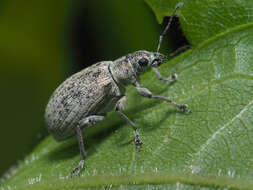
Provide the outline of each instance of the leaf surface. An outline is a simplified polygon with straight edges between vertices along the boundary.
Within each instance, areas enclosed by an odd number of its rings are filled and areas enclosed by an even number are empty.
[[[107,189],[111,187],[117,189],[171,189],[212,189],[230,187],[237,189],[252,189],[253,169],[253,75],[253,24],[247,24],[235,28],[206,41],[194,49],[187,52],[161,66],[160,70],[163,75],[168,76],[174,68],[178,75],[178,80],[172,85],[166,85],[156,79],[155,75],[150,71],[142,75],[142,86],[149,88],[153,93],[170,97],[178,103],[188,104],[193,113],[183,114],[165,102],[154,100],[144,99],[137,94],[134,88],[127,88],[127,95],[128,99],[126,113],[137,125],[141,138],[144,143],[141,152],[137,152],[133,143],[133,130],[114,113],[109,114],[106,120],[88,131],[85,136],[85,145],[87,152],[86,168],[81,174],[81,178],[65,179],[70,171],[76,166],[80,159],[77,140],[75,139],[60,143],[55,142],[51,136],[44,140],[20,165],[14,175],[2,185],[4,189],[8,187],[22,189],[82,189],[86,188],[97,189]]]

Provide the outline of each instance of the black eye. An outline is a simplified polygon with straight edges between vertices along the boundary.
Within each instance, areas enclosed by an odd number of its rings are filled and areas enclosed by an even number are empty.
[[[138,62],[138,64],[142,67],[146,67],[147,66],[149,62],[148,59],[144,58],[141,58]]]

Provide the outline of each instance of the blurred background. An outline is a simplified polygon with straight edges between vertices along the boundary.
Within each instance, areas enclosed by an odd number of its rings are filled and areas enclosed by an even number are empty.
[[[102,1],[96,0],[90,1],[78,0],[74,1],[68,0],[26,0],[22,1],[16,0],[1,0],[0,5],[0,119],[0,177],[13,165],[17,164],[18,160],[22,160],[40,141],[48,135],[44,125],[44,109],[51,94],[54,90],[65,78],[78,71],[96,62],[104,60],[113,60],[127,54],[141,49],[145,49],[151,51],[156,51],[159,36],[165,24],[159,25],[153,13],[146,3],[142,0],[130,0],[126,1],[110,0]],[[179,26],[177,19],[174,20],[171,31],[167,34],[161,52],[167,55],[174,50],[182,46],[186,43]]]

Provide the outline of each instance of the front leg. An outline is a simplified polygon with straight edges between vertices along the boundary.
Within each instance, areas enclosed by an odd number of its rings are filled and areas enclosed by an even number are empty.
[[[148,98],[152,98],[157,99],[168,102],[173,106],[181,110],[182,112],[186,112],[187,113],[191,111],[189,110],[187,105],[186,104],[182,105],[178,104],[169,98],[167,97],[159,96],[155,96],[146,88],[141,88],[139,83],[137,81],[135,85],[135,86],[139,94],[144,97]]]
[[[166,83],[170,83],[176,80],[177,76],[175,73],[172,73],[170,77],[168,78],[166,78],[162,77],[162,76],[158,70],[158,68],[156,67],[152,67],[152,69],[157,77],[157,79],[162,81]]]

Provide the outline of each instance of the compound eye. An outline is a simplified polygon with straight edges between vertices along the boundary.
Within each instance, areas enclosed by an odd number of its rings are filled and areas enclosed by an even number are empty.
[[[146,67],[147,66],[149,62],[148,59],[144,58],[141,58],[138,62],[138,64],[142,67]]]

